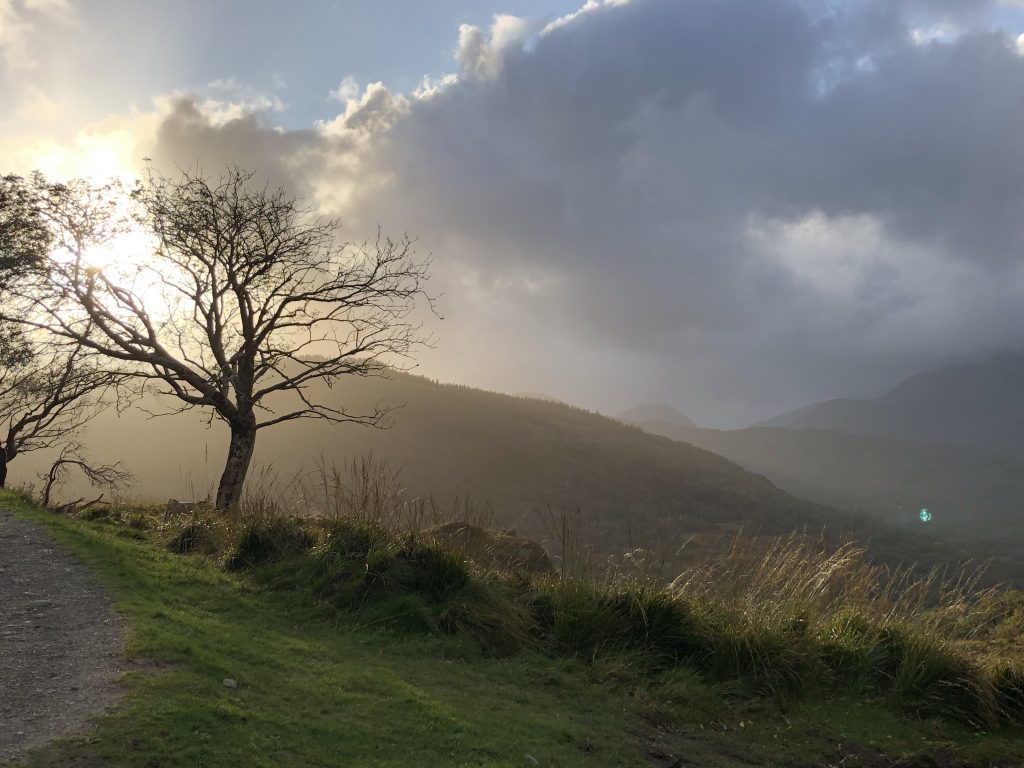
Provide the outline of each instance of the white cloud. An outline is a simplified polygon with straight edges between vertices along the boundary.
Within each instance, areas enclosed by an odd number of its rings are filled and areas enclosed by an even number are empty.
[[[923,27],[914,28],[910,30],[910,39],[914,45],[927,45],[933,43],[952,43],[965,31],[961,28],[948,22],[942,22]]]
[[[344,112],[332,120],[319,123],[317,128],[325,135],[336,137],[348,133],[376,133],[387,129],[408,112],[410,102],[407,96],[393,93],[379,81],[368,85],[359,98],[350,97],[346,100]]]
[[[207,98],[200,101],[197,105],[202,114],[207,117],[213,126],[222,126],[228,123],[242,119],[250,115],[271,112],[281,112],[284,108],[283,102],[277,97],[259,94],[247,99],[233,101],[225,99]]]
[[[413,92],[413,97],[418,100],[424,100],[432,98],[438,95],[448,88],[458,83],[459,79],[457,74],[453,73],[449,73],[435,79],[429,76],[424,76],[420,84]]]
[[[496,78],[501,72],[507,53],[516,46],[522,46],[527,39],[533,26],[527,19],[510,15],[495,15],[489,33],[485,34],[479,27],[466,24],[460,25],[456,58],[462,72],[470,79],[487,80]]]
[[[343,78],[338,87],[329,93],[329,98],[344,103],[356,98],[360,92],[360,86],[356,78],[351,75],[348,75]]]
[[[547,34],[572,23],[585,15],[603,9],[625,5],[633,0],[587,0],[581,8],[574,12],[565,15],[549,23],[542,29],[541,34]]]

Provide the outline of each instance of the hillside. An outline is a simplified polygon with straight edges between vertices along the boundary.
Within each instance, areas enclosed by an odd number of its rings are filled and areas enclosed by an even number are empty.
[[[954,542],[968,542],[980,551],[1016,557],[1022,542],[1019,533],[1020,500],[1024,498],[1024,458],[1006,454],[991,454],[958,445],[849,434],[825,430],[768,428],[761,427],[727,431],[676,427],[670,424],[654,422],[640,425],[649,432],[701,446],[766,477],[790,493],[841,509],[862,510],[886,522],[909,530],[922,531],[917,514],[922,507],[932,511],[928,532]]]
[[[389,380],[352,378],[321,394],[358,412],[380,402],[403,406],[393,413],[393,427],[383,431],[352,425],[333,426],[322,422],[292,422],[260,434],[251,488],[276,484],[275,493],[295,475],[313,471],[320,462],[342,464],[369,453],[401,470],[401,480],[411,493],[430,494],[447,504],[458,495],[493,505],[496,523],[545,538],[544,512],[578,511],[582,536],[606,553],[647,545],[673,551],[694,534],[717,533],[744,525],[768,534],[798,529],[844,531],[875,544],[877,555],[897,559],[935,559],[950,554],[929,540],[883,527],[863,516],[845,514],[785,493],[766,480],[707,450],[651,434],[608,418],[556,403],[502,395],[453,385],[444,385],[410,375],[396,375]],[[190,414],[149,419],[138,406],[119,417],[111,410],[95,422],[84,438],[97,460],[123,460],[138,478],[132,494],[160,501],[169,498],[203,498],[216,479],[226,440],[221,424],[205,431],[199,418]],[[27,457],[14,466],[14,483],[45,463],[44,457]]]
[[[660,403],[637,406],[620,413],[617,418],[628,423],[659,422],[685,427],[693,427],[697,425],[683,413],[671,405]]]
[[[873,435],[930,441],[942,441],[981,447],[990,452],[1024,453],[1024,353],[1004,353],[980,362],[946,367],[915,374],[879,398],[868,400],[837,399],[814,404],[769,420],[754,426],[796,429],[824,429],[864,435]]]

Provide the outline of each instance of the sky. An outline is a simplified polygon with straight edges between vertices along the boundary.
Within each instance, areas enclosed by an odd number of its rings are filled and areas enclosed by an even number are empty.
[[[100,178],[136,173],[145,157],[161,168],[197,166],[212,174],[232,163],[251,168],[343,222],[345,235],[356,241],[377,232],[413,235],[433,263],[431,284],[444,318],[431,322],[437,345],[420,353],[420,374],[500,391],[538,392],[611,415],[643,402],[670,402],[702,425],[736,428],[824,398],[876,396],[917,370],[1024,346],[1024,3],[1006,0],[588,0],[382,0],[377,2],[0,0],[0,171]]]

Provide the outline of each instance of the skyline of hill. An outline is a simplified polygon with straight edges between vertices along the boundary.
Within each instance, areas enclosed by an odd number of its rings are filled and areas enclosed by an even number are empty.
[[[922,371],[909,377],[876,399],[833,399],[812,404],[753,425],[753,427],[779,427],[789,429],[823,429],[862,435],[872,435],[932,442],[945,442],[982,447],[986,452],[1024,454],[1024,352],[1003,352],[984,360]]]
[[[621,421],[632,423],[661,422],[683,427],[693,427],[697,426],[688,416],[673,406],[665,403],[654,403],[636,406],[620,413],[615,417]]]

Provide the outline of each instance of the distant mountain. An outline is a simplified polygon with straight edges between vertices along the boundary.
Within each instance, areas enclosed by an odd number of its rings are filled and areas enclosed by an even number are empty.
[[[498,524],[542,540],[547,536],[545,520],[556,523],[564,509],[583,527],[580,533],[602,555],[645,544],[675,549],[693,535],[718,535],[744,525],[766,534],[798,530],[846,532],[871,543],[878,558],[937,560],[953,552],[927,536],[914,537],[861,515],[845,513],[789,495],[768,480],[706,450],[654,435],[612,419],[561,404],[441,384],[416,376],[396,374],[387,380],[350,377],[314,394],[357,413],[381,403],[397,405],[390,430],[295,420],[259,435],[251,488],[266,487],[274,494],[295,475],[314,471],[319,463],[339,465],[368,453],[401,471],[401,481],[411,494],[432,494],[444,505],[460,495],[493,505]],[[99,461],[123,460],[138,478],[136,493],[155,500],[201,498],[216,480],[227,441],[222,424],[206,431],[194,413],[148,420],[138,407],[120,418],[112,411],[95,420],[84,437],[90,452]],[[11,469],[26,479],[45,465],[43,458],[32,455],[18,460]]]
[[[915,374],[881,397],[871,400],[832,400],[814,404],[755,425],[761,427],[781,427],[789,429],[826,429],[862,435],[875,435],[935,442],[947,442],[977,446],[991,452],[1024,454],[1024,353],[1003,353],[983,362],[947,367]]]
[[[656,422],[685,427],[696,427],[696,424],[683,413],[674,407],[664,403],[656,403],[637,406],[619,414],[617,418],[622,421],[634,424]]]
[[[969,446],[850,434],[827,430],[756,428],[726,431],[686,428],[655,422],[641,425],[647,431],[703,447],[765,477],[788,492],[841,509],[862,510],[890,524],[917,531],[925,531],[917,515],[925,507],[933,514],[926,530],[953,542],[969,542],[985,556],[1000,554],[1018,559],[1024,547],[1024,456],[990,453]]]

